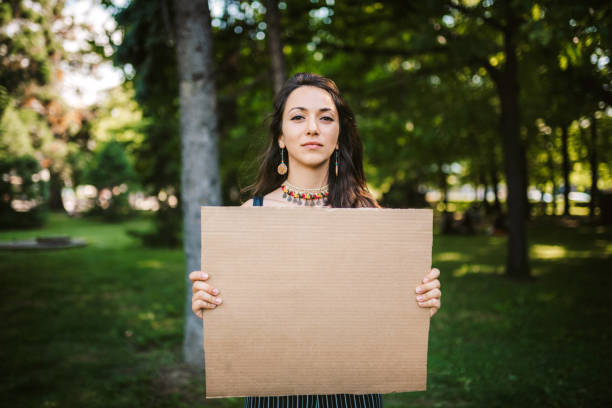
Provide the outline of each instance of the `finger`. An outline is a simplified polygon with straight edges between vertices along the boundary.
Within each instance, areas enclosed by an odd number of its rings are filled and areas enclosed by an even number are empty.
[[[219,294],[219,290],[218,289],[213,287],[209,284],[201,281],[197,281],[193,284],[192,288],[192,292],[194,293],[201,290],[205,291],[213,295],[217,295]]]
[[[192,301],[192,310],[197,311],[197,310],[208,309],[212,309],[216,308],[216,305],[202,300],[197,299],[197,300]]]
[[[417,302],[419,302],[432,299],[440,299],[441,295],[441,291],[439,289],[435,288],[421,295],[417,295],[416,298]]]
[[[440,284],[439,280],[435,279],[435,280],[419,285],[415,288],[416,293],[423,293],[431,290],[435,288],[440,288]]]
[[[207,280],[209,276],[208,275],[207,273],[200,271],[192,271],[189,275],[189,279],[193,282],[194,282],[198,280]]]
[[[423,283],[430,281],[439,277],[440,273],[439,269],[435,268],[432,268],[430,272],[423,278]]]
[[[192,297],[193,300],[199,299],[205,301],[209,303],[218,305],[222,303],[222,299],[218,297],[215,297],[206,292],[202,291],[197,291]]]
[[[204,305],[201,303],[199,303],[203,301],[192,302],[192,311],[201,319],[203,319],[203,315]]]
[[[429,308],[434,307],[439,308],[440,306],[440,299],[435,298],[435,299],[426,300],[421,302],[417,302],[420,307],[425,308]]]

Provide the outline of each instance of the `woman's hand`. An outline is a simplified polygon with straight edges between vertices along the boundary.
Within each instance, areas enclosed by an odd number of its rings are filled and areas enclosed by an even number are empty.
[[[433,316],[439,309],[441,305],[441,301],[440,300],[441,296],[440,283],[438,279],[440,272],[437,268],[433,268],[423,279],[421,284],[416,287],[416,300],[419,306],[425,308],[430,308],[430,316]]]
[[[203,319],[203,309],[213,309],[222,303],[222,299],[216,296],[219,294],[219,290],[205,282],[208,278],[208,274],[201,271],[194,271],[190,273],[189,278],[193,283],[192,292],[193,290],[192,303],[192,310],[199,318]]]

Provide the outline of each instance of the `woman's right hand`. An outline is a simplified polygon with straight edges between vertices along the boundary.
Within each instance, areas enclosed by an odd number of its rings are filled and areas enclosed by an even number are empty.
[[[193,291],[192,302],[192,310],[199,318],[203,319],[203,309],[213,309],[222,303],[222,299],[216,296],[219,294],[219,290],[205,282],[208,278],[208,274],[201,271],[194,271],[189,274],[189,279],[193,282],[192,293]]]

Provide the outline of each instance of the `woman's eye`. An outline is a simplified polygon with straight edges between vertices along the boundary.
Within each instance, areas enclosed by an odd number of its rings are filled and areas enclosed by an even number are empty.
[[[323,119],[323,120],[332,122],[333,121],[335,120],[333,118],[328,116],[325,116],[321,118]]]
[[[303,119],[303,116],[299,115],[296,115],[292,117],[291,120],[296,120]]]

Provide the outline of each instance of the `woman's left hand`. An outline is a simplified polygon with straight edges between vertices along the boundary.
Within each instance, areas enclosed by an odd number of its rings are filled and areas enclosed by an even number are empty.
[[[438,279],[440,272],[437,268],[433,268],[423,279],[421,284],[416,287],[416,301],[419,306],[425,308],[430,308],[430,316],[433,316],[438,311],[441,306],[441,302],[440,300],[441,296],[440,283]]]

